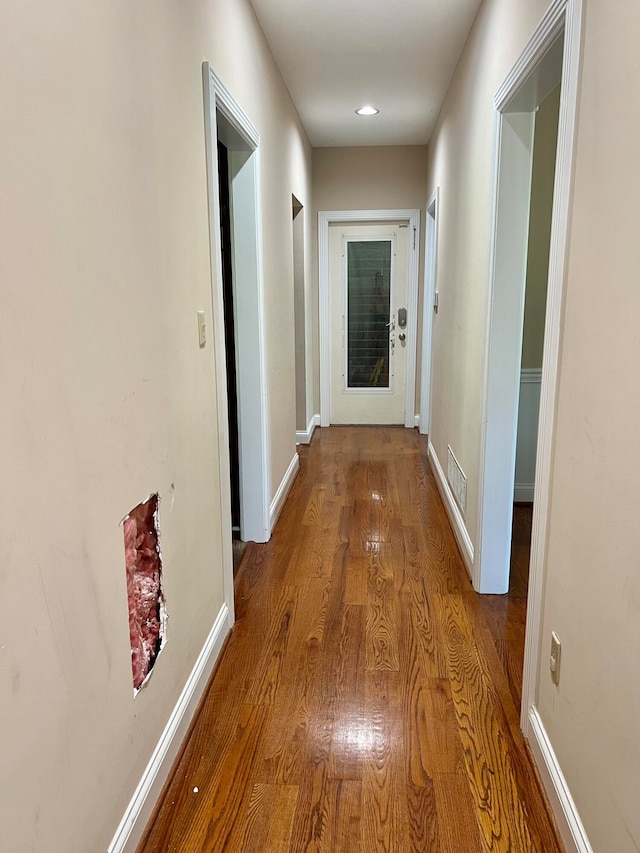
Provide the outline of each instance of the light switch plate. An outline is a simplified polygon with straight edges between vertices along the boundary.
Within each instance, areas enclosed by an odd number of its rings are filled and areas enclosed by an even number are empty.
[[[550,662],[550,668],[552,680],[556,686],[559,682],[560,670],[561,644],[558,635],[554,632],[552,632]]]
[[[206,343],[206,331],[205,312],[200,310],[197,312],[198,326],[198,333],[199,347],[201,348],[205,347]]]

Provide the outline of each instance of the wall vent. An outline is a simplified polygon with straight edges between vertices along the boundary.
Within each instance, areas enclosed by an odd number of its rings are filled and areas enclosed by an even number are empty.
[[[450,446],[448,444],[448,457],[447,478],[455,499],[464,517],[466,513],[467,487],[467,482],[466,477],[459,464]]]

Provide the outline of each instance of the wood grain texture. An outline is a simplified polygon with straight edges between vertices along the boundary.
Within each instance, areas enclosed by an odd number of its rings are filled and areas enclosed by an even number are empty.
[[[417,432],[401,428],[342,427],[316,430],[311,446],[300,448],[301,468],[269,544],[247,546],[236,580],[236,621],[180,758],[138,853],[240,851],[338,853],[499,853],[560,853],[561,849],[518,725],[526,609],[526,517],[521,512],[514,526],[514,553],[518,563],[509,596],[477,596],[471,588],[426,459],[426,441]]]

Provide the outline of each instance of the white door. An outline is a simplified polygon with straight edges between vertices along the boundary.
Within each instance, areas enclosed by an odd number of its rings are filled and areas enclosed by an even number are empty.
[[[330,337],[331,369],[330,421],[334,424],[404,424],[405,411],[406,343],[409,252],[409,222],[405,221],[382,224],[347,225],[336,223],[330,227],[329,242]]]

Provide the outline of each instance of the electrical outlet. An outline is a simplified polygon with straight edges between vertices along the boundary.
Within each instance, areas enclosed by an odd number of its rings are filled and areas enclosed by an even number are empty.
[[[550,668],[552,680],[557,686],[559,682],[560,670],[561,643],[558,635],[554,632],[552,632],[551,641]]]

